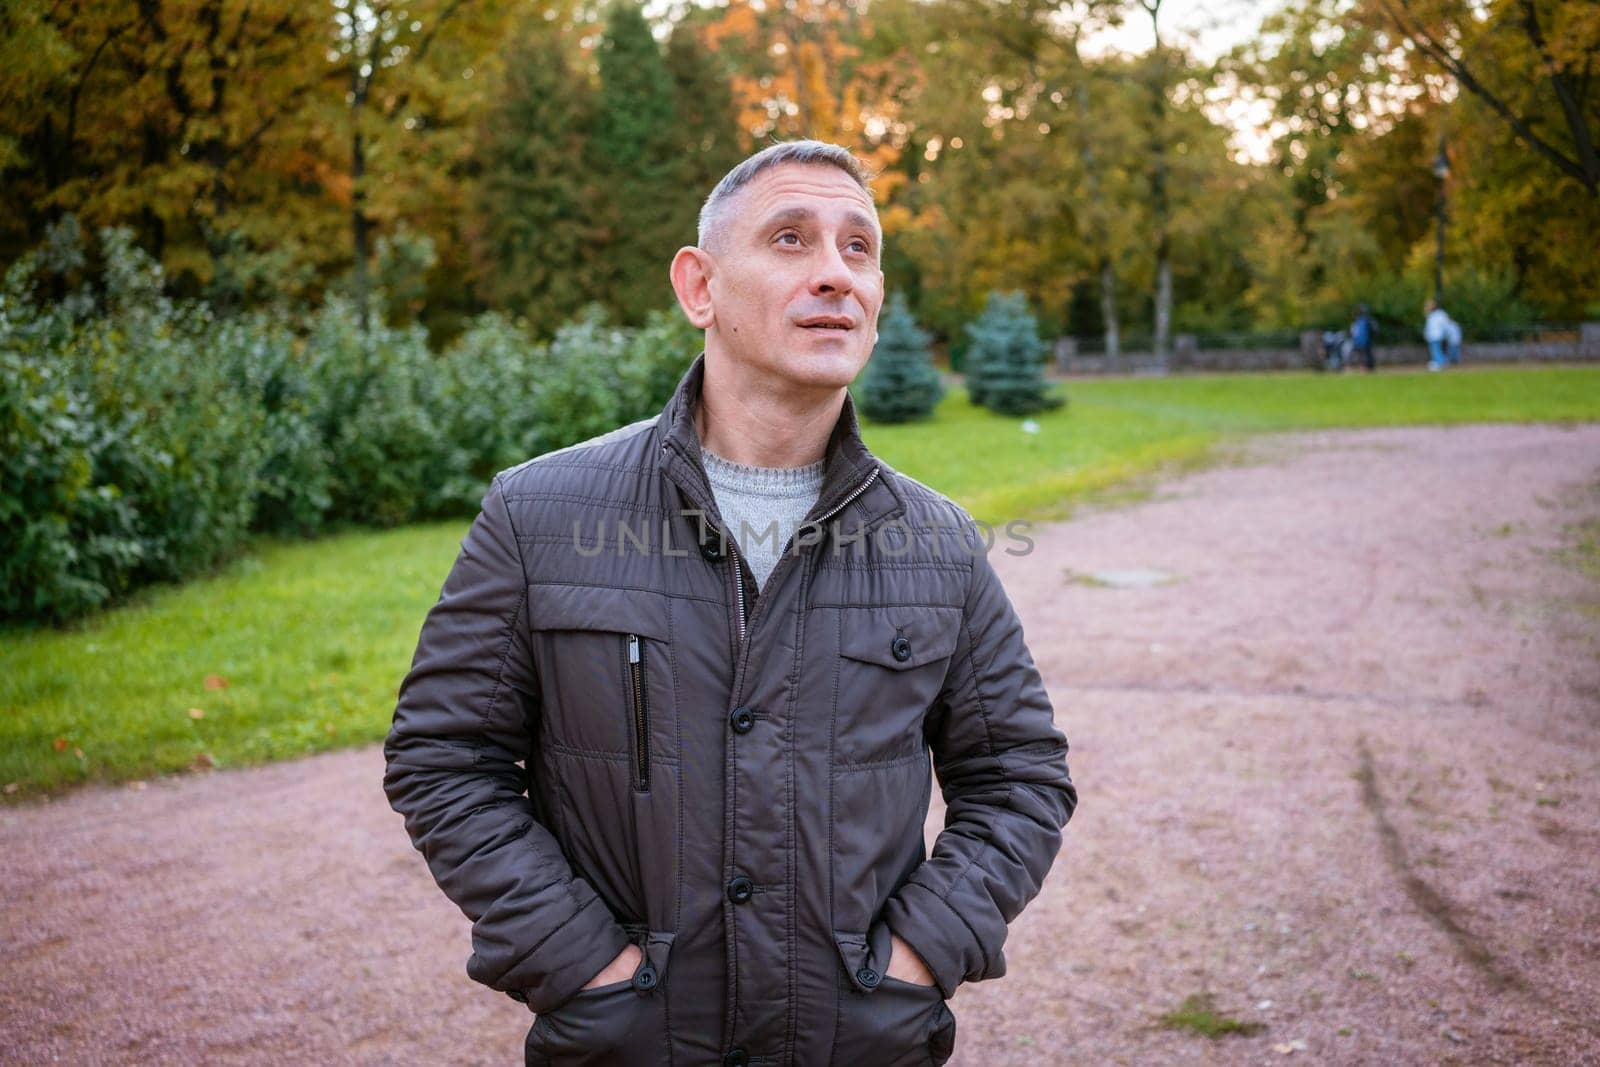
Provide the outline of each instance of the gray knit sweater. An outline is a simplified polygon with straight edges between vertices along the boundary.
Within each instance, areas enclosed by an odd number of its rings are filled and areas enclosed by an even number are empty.
[[[738,464],[703,450],[703,461],[718,509],[743,558],[748,564],[759,587],[764,585],[794,532],[818,499],[823,480],[824,461],[798,467],[761,467]]]

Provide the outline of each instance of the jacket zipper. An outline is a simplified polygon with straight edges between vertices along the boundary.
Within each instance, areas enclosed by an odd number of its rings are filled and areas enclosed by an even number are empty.
[[[867,490],[876,478],[879,468],[874,467],[868,474],[846,497],[824,514],[813,521],[819,524],[827,522],[851,503]],[[740,566],[742,562],[735,552],[735,578],[738,590],[737,605],[737,613],[739,641],[742,648],[745,637],[746,620],[745,616],[744,587]],[[794,537],[792,534],[779,556],[779,563],[788,554],[793,545]]]
[[[627,634],[626,639],[626,658],[632,709],[632,723],[635,739],[635,789],[641,792],[648,791],[649,737],[648,699],[645,668],[644,648],[642,639],[637,634]]]
[[[847,495],[842,501],[816,520],[817,523],[824,523],[836,515],[863,493],[870,486],[877,476],[879,468],[874,467],[858,486]]]
[[[734,563],[733,576],[736,588],[736,613],[738,640],[741,648],[745,639],[746,633],[746,609],[745,598],[744,565],[742,559],[730,539],[730,547],[732,558]]]

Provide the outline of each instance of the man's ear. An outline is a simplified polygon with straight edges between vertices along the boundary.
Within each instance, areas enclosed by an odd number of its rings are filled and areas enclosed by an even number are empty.
[[[670,267],[670,280],[681,308],[692,325],[703,330],[708,329],[715,321],[709,285],[715,262],[707,252],[695,246],[684,246],[676,253]]]

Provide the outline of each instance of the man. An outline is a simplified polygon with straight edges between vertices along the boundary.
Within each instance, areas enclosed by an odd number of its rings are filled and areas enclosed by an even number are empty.
[[[1447,319],[1445,327],[1445,359],[1447,364],[1453,366],[1459,366],[1461,361],[1461,350],[1463,338],[1462,328],[1458,321],[1451,317]]]
[[[952,1054],[956,1022],[946,1003],[960,984],[1004,975],[1006,925],[1039,890],[1076,802],[1061,735],[1016,617],[970,519],[950,501],[884,465],[864,447],[846,388],[869,358],[882,299],[881,233],[866,176],[847,150],[814,141],[767,147],[724,176],[703,207],[697,246],[678,250],[669,274],[681,308],[705,334],[705,347],[660,415],[498,474],[422,631],[386,743],[386,792],[441,887],[474,923],[470,976],[525,1003],[538,1015],[524,1042],[529,1064],[941,1064]],[[930,857],[923,843],[930,750],[949,811]],[[796,511],[807,521],[773,551],[734,534],[787,522]]]
[[[1366,304],[1359,304],[1349,332],[1354,355],[1359,358],[1369,374],[1375,372],[1374,342],[1376,329],[1375,323]]]
[[[1425,306],[1424,339],[1430,348],[1430,360],[1428,366],[1429,371],[1439,371],[1450,363],[1448,349],[1453,321],[1443,308],[1433,299],[1429,299]]]

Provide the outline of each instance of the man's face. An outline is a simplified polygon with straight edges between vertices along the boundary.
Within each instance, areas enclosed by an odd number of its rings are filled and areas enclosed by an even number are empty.
[[[725,205],[720,239],[711,255],[715,262],[709,285],[716,343],[734,359],[798,387],[835,388],[850,384],[865,364],[875,343],[877,319],[882,302],[881,236],[872,199],[846,172],[829,165],[783,164],[762,172]]]

